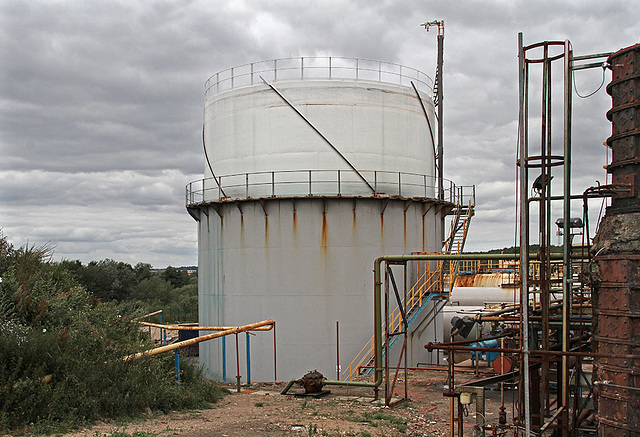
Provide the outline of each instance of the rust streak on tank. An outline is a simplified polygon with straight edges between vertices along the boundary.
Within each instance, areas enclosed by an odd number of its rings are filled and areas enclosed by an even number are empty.
[[[295,208],[293,209],[292,218],[292,235],[293,239],[295,239],[297,235],[297,212]]]
[[[352,211],[352,231],[355,232],[357,228],[357,217],[356,210],[355,205]]]
[[[403,244],[404,252],[408,251],[407,250],[407,224],[406,209],[403,213]]]
[[[321,242],[321,249],[322,253],[326,253],[327,249],[327,237],[328,227],[326,215],[326,212],[323,212],[322,221]]]

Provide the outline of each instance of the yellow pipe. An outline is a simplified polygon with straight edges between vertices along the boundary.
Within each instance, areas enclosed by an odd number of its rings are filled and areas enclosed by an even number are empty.
[[[193,326],[171,325],[165,325],[149,322],[140,321],[139,324],[146,326],[153,327],[170,330],[189,330],[212,331],[223,331],[231,329],[235,329],[237,327],[213,326]],[[273,329],[272,325],[267,326],[263,326],[252,330],[259,331],[268,331]]]
[[[187,340],[169,345],[159,347],[127,356],[122,359],[125,361],[137,359],[143,356],[150,356],[170,351],[204,341],[232,334],[255,330],[260,327],[267,326],[274,326],[276,321],[270,320],[266,320],[264,321],[255,323],[231,328],[221,331]]]
[[[132,319],[132,321],[138,321],[138,320],[146,318],[163,313],[163,310],[157,310],[159,311],[152,312],[136,318]]]

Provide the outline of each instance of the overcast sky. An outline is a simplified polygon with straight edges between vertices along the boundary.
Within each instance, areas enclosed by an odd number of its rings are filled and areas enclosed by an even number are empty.
[[[205,79],[220,70],[254,61],[297,56],[349,56],[393,62],[416,68],[434,77],[437,32],[419,27],[424,21],[445,20],[445,177],[461,185],[476,184],[478,204],[467,247],[470,251],[514,245],[515,197],[515,170],[518,108],[517,33],[524,32],[525,45],[544,40],[571,40],[575,55],[614,51],[638,42],[640,34],[640,4],[631,0],[529,1],[342,0],[196,1],[30,1],[0,0],[0,227],[14,245],[50,243],[55,249],[55,259],[79,259],[84,262],[108,258],[131,263],[146,262],[158,267],[198,264],[196,225],[184,208],[184,185],[203,176],[204,161],[201,140]],[[574,193],[605,179],[606,153],[602,145],[612,130],[605,116],[611,100],[603,88],[592,97],[583,100],[574,95]],[[602,69],[576,72],[576,86],[582,95],[597,89],[602,80]]]

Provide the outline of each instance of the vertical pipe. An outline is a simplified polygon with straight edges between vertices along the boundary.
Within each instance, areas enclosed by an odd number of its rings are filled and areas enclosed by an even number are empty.
[[[241,380],[239,364],[239,350],[238,333],[235,333],[236,355],[236,368],[237,372],[236,377],[236,382],[237,392],[240,393],[241,391]]]
[[[407,362],[408,356],[407,340],[408,338],[408,322],[405,317],[403,317],[404,333],[404,344],[403,348],[404,350],[404,398],[408,400],[408,376],[407,372],[408,360]],[[407,314],[407,274],[407,265],[405,261],[403,268],[404,272],[403,296],[404,308],[404,314]],[[398,304],[401,305],[400,301]]]
[[[388,406],[390,398],[389,391],[389,366],[388,362],[389,356],[389,272],[389,264],[385,262],[385,281],[384,304],[384,324],[385,328],[384,337],[384,364],[385,386],[385,406]]]
[[[277,358],[276,337],[276,325],[274,321],[273,326],[273,341],[274,361],[274,382],[278,382],[277,375]]]
[[[572,54],[569,41],[565,40],[564,47],[564,168],[563,231],[563,297],[562,320],[562,351],[567,353],[569,346],[569,319],[571,308],[571,295],[572,277],[570,253],[571,237],[570,219],[571,163],[571,142],[572,80]],[[568,394],[569,384],[567,355],[562,355],[562,400],[561,405],[565,407],[562,414],[563,422],[563,435],[567,435],[568,429]]]
[[[339,321],[336,321],[336,380],[340,381],[340,350],[339,339],[340,341],[339,332]]]
[[[179,386],[181,384],[180,371],[180,358],[179,349],[175,349],[174,357],[176,373],[176,384]]]
[[[223,373],[222,378],[225,383],[226,381],[226,336],[222,336],[224,337],[221,337],[222,343],[222,371]]]
[[[441,23],[442,31],[440,31],[440,26],[438,26],[438,31],[439,30],[437,39],[438,45],[438,57],[437,61],[438,83],[437,97],[438,105],[438,130],[437,134],[438,138],[437,159],[438,173],[438,199],[443,200],[444,196],[443,183],[444,183],[443,172],[443,120],[444,116],[443,111],[443,65],[444,43],[444,22]],[[445,240],[445,219],[444,215],[441,215],[440,244]]]
[[[161,331],[161,343],[163,346],[166,345],[166,329],[162,328]],[[162,326],[163,322],[163,315],[161,312],[160,317],[160,323]]]
[[[449,393],[453,394],[455,390],[454,373],[454,349],[449,350],[448,359]],[[454,398],[452,395],[450,398],[450,437],[454,437],[455,423],[455,405]],[[454,341],[454,336],[452,333],[449,340],[452,342]]]
[[[526,160],[528,152],[527,147],[527,135],[525,124],[525,56],[522,33],[518,33],[519,65],[519,164],[519,185],[520,197],[519,201],[520,225],[520,252],[521,266],[520,270],[521,282],[521,293],[520,300],[522,308],[522,346],[524,366],[522,371],[524,384],[525,436],[531,437],[529,394],[529,329],[528,314],[529,310],[528,299],[529,244],[528,207],[528,173]]]
[[[542,72],[543,80],[541,106],[541,172],[542,188],[540,192],[541,200],[539,204],[539,241],[542,258],[542,265],[539,273],[541,313],[542,317],[541,342],[543,350],[549,350],[549,284],[547,280],[548,266],[548,237],[549,230],[547,218],[550,212],[548,208],[549,182],[548,175],[550,171],[548,155],[550,154],[548,139],[550,130],[548,109],[550,108],[550,83],[551,63],[548,58],[549,46],[545,42],[544,49],[544,59]],[[542,411],[543,416],[547,413],[546,409],[547,405],[549,380],[549,360],[543,355],[541,366],[540,396],[543,400]]]
[[[246,359],[247,365],[246,363],[247,371],[247,383],[250,384],[251,382],[251,364],[250,343],[250,332],[246,331]]]

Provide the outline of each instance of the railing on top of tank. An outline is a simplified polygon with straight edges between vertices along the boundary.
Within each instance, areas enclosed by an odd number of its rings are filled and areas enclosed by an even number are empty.
[[[221,92],[238,87],[262,83],[261,76],[266,80],[274,82],[295,79],[346,79],[371,81],[396,84],[410,87],[413,81],[419,91],[431,94],[433,87],[433,80],[424,73],[416,69],[398,64],[359,58],[333,57],[302,57],[298,58],[283,58],[252,63],[230,68],[217,73],[210,77],[205,83],[205,98],[207,99]]]
[[[189,206],[204,202],[233,199],[260,198],[286,196],[360,196],[383,195],[411,197],[437,198],[437,177],[412,173],[383,171],[359,171],[374,189],[374,194],[352,170],[292,170],[290,171],[269,171],[218,176],[218,182],[212,178],[206,178],[189,183],[186,187],[186,205]],[[444,180],[441,199],[454,204],[466,201],[474,195],[475,187],[456,186],[452,181]]]

